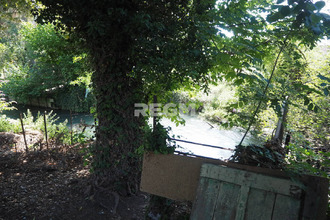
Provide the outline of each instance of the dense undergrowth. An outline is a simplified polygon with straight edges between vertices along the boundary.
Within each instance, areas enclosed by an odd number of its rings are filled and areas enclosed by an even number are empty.
[[[59,118],[52,110],[44,115],[39,112],[36,117],[33,116],[30,110],[26,111],[28,112],[22,114],[22,119],[23,125],[25,130],[35,130],[41,132],[45,135],[47,129],[47,138],[50,140],[54,140],[58,144],[62,144],[71,145],[77,143],[85,143],[92,138],[90,135],[85,134],[83,130],[77,128],[71,130],[67,125],[68,121],[66,119],[63,123],[58,123]],[[22,128],[21,122],[18,118],[17,120],[8,118],[6,115],[0,115],[0,132],[5,132],[22,133]],[[45,128],[45,123],[46,125],[46,131]]]

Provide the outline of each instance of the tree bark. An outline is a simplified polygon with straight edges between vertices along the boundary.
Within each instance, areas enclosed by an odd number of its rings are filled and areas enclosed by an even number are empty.
[[[284,105],[282,109],[282,114],[278,121],[274,137],[273,136],[273,141],[274,141],[280,146],[281,146],[283,141],[284,135],[284,131],[287,115],[289,107],[288,103],[288,99],[287,98],[284,102]]]
[[[140,174],[140,158],[136,155],[136,151],[141,145],[143,135],[142,130],[144,123],[144,118],[134,116],[134,103],[141,102],[138,83],[131,79],[121,72],[110,72],[96,73],[94,79],[96,91],[97,105],[97,116],[99,123],[96,129],[96,142],[93,148],[93,166],[95,173],[99,176],[101,181],[107,185],[116,186],[116,191],[121,190],[130,184],[134,186],[139,182]]]
[[[146,120],[142,117],[134,117],[134,104],[143,102],[143,88],[141,80],[135,78],[130,76],[134,65],[130,61],[132,42],[127,34],[115,30],[111,40],[107,40],[112,43],[110,47],[104,48],[104,44],[98,45],[95,41],[90,43],[94,59],[94,65],[96,70],[93,75],[94,92],[96,97],[97,103],[96,110],[98,121],[98,125],[96,129],[96,144],[92,147],[93,161],[92,166],[98,181],[97,185],[102,185],[109,187],[118,192],[135,190],[140,180],[141,158],[136,154],[136,150],[140,147],[143,140],[143,128]]]

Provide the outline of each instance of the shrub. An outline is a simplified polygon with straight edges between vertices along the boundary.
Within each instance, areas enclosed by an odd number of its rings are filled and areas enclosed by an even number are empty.
[[[19,121],[17,120],[10,119],[5,115],[1,115],[0,118],[0,132],[12,132],[17,133],[21,132],[21,126]]]

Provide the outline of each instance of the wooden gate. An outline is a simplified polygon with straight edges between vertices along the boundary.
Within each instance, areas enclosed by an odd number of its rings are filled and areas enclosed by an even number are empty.
[[[301,219],[301,201],[304,185],[298,182],[294,182],[288,179],[277,178],[247,171],[210,164],[203,164],[201,170],[200,182],[197,191],[197,195],[191,216],[191,220],[207,220],[211,219],[232,220],[287,220]]]

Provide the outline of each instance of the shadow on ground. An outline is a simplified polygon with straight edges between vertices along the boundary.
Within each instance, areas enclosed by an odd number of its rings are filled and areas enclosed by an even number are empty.
[[[8,220],[13,219],[85,219],[144,219],[149,196],[141,193],[127,197],[119,197],[114,193],[105,191],[96,195],[89,195],[88,188],[90,181],[90,173],[88,167],[83,166],[83,157],[79,146],[62,146],[54,148],[25,152],[25,148],[21,138],[18,134],[4,133],[0,133],[0,220],[4,219]],[[118,204],[116,210],[112,209]]]

